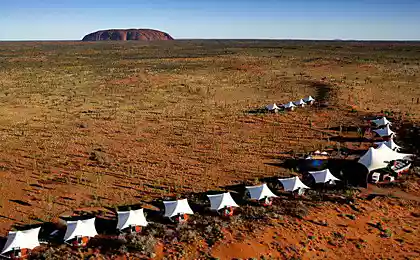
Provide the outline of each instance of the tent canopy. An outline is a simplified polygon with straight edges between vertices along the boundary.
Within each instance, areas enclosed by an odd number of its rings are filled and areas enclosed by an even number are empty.
[[[144,215],[144,210],[142,209],[137,209],[139,210],[121,211],[117,212],[118,216],[118,218],[117,229],[122,230],[131,226],[142,226],[144,227],[148,225],[148,223]]]
[[[380,118],[375,120],[372,120],[371,122],[378,126],[388,125],[392,125],[392,123],[385,117]]]
[[[301,181],[296,175],[295,177],[280,179],[279,180],[282,184],[286,192],[287,191],[294,191],[300,188],[307,189],[311,189],[304,184]]]
[[[267,104],[266,109],[271,111],[272,110],[279,109],[279,108],[275,103],[273,104],[268,105]]]
[[[386,127],[380,129],[374,130],[373,131],[377,133],[379,136],[384,137],[390,136],[395,134],[395,132],[394,132],[390,129],[389,125],[384,126]]]
[[[15,248],[26,249],[30,249],[30,250],[40,245],[39,242],[38,237],[41,227],[37,227],[39,228],[36,228],[24,231],[10,231],[8,234],[7,240],[5,245],[1,254],[4,254],[11,251]]]
[[[394,151],[385,144],[382,144],[377,148],[370,147],[368,151],[362,156],[360,158],[358,162],[364,165],[370,172],[374,170],[379,169],[386,168],[390,161],[402,159],[407,159],[413,155],[400,153]]]
[[[296,107],[293,103],[294,102],[289,102],[285,104],[284,105],[285,108],[289,108]]]
[[[253,199],[260,200],[265,198],[265,197],[269,198],[273,197],[277,197],[269,188],[266,183],[261,185],[255,186],[246,186],[246,188],[248,191],[251,199]]]
[[[94,237],[98,234],[95,228],[95,221],[96,217],[90,219],[84,220],[71,221],[67,221],[67,229],[64,237],[64,241],[67,241],[72,239],[76,237]]]
[[[312,171],[308,172],[314,177],[316,183],[326,183],[332,180],[333,181],[340,181],[339,179],[332,175],[332,173],[328,170],[330,169],[324,169],[326,170],[318,171]]]
[[[306,103],[301,99],[292,103],[296,104],[294,105],[300,106],[304,106]]]
[[[226,207],[239,207],[236,203],[231,196],[229,192],[226,192],[226,193],[214,195],[207,195],[208,199],[209,198],[211,205],[210,209],[213,210],[218,210],[222,209]]]
[[[169,201],[165,201],[163,202],[165,207],[165,212],[164,216],[167,217],[171,217],[175,216],[179,214],[194,214],[194,213],[190,207],[187,199],[181,199],[183,200]]]
[[[383,144],[395,151],[399,150],[402,147],[398,145],[397,145],[391,137],[390,140],[381,142],[377,142],[375,143],[378,147]]]
[[[313,97],[309,96],[307,98],[306,96],[303,100],[304,102],[308,102],[315,101],[315,99]]]
[[[393,150],[386,145],[385,144],[381,144],[375,149],[382,153],[388,161],[397,160],[406,160],[413,156],[412,154],[399,153]]]

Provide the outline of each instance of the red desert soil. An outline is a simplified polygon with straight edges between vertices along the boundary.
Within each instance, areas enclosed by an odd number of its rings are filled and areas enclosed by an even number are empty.
[[[313,209],[310,214],[302,220],[280,222],[274,227],[264,227],[259,231],[240,240],[232,239],[224,241],[212,250],[213,255],[221,259],[245,259],[251,257],[262,257],[278,259],[320,259],[386,259],[391,256],[395,259],[420,259],[420,250],[418,246],[420,242],[420,217],[417,203],[388,198],[377,198],[371,201],[359,201],[355,204],[362,213],[356,212],[349,206],[333,205],[328,205]],[[391,237],[387,238],[381,236],[381,231],[375,226],[378,221],[382,223],[384,229],[390,229]],[[311,221],[319,222],[326,220],[329,226],[323,226],[315,224]],[[350,219],[346,214],[355,216],[354,220]]]
[[[340,143],[333,140],[340,134],[332,127],[364,125],[362,117],[371,114],[381,114],[381,110],[393,110],[401,122],[420,123],[419,84],[419,45],[385,45],[377,43],[297,43],[270,41],[187,41],[127,42],[65,43],[0,43],[0,99],[2,106],[0,113],[1,140],[0,145],[0,230],[3,236],[15,225],[57,222],[58,217],[80,210],[89,211],[101,209],[111,215],[110,208],[140,203],[148,209],[152,200],[174,195],[205,192],[211,190],[226,191],[226,186],[240,184],[246,181],[260,182],[261,178],[289,176],[296,173],[280,165],[294,154],[340,146],[360,151],[369,147],[371,143],[346,140]],[[273,227],[261,225],[261,231],[226,234],[227,240],[219,243],[211,252],[222,259],[255,257],[270,253],[276,258],[290,259],[293,255],[307,259],[327,258],[332,259],[402,257],[405,251],[414,258],[419,257],[418,210],[419,183],[415,181],[403,193],[396,188],[377,189],[367,192],[388,193],[399,198],[376,198],[372,201],[356,200],[357,204],[366,209],[357,214],[347,206],[332,203],[322,204],[302,220],[285,217]],[[247,112],[274,102],[280,104],[308,96],[329,102],[329,108],[307,108],[284,114],[253,114]],[[380,237],[380,231],[368,225],[379,221],[393,233],[389,239]],[[189,254],[185,259],[197,259],[197,248],[185,244]],[[164,258],[170,244],[158,247],[156,254]],[[328,226],[324,227],[308,221],[315,219],[328,221]],[[355,220],[340,216],[343,212],[356,215]],[[354,138],[356,133],[343,133]]]

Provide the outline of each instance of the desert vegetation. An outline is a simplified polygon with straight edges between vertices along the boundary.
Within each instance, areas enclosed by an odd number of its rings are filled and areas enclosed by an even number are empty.
[[[182,41],[146,43],[108,43],[44,42],[0,43],[0,123],[2,130],[0,173],[3,178],[0,184],[0,227],[4,236],[9,229],[23,225],[47,222],[57,223],[59,216],[82,212],[102,212],[109,215],[116,206],[138,204],[154,213],[162,207],[153,202],[166,197],[184,196],[215,190],[224,191],[247,182],[257,183],[267,178],[296,175],[296,169],[283,166],[282,161],[309,151],[337,148],[355,150],[367,149],[368,144],[357,139],[358,132],[346,130],[345,126],[362,126],[365,114],[387,114],[400,123],[399,130],[405,136],[412,134],[409,126],[418,125],[420,108],[419,69],[420,45],[416,43],[267,41],[233,41]],[[356,202],[366,209],[359,212],[344,203],[283,200],[268,213],[264,208],[244,207],[240,215],[228,221],[199,216],[185,227],[173,227],[170,235],[155,226],[138,237],[116,237],[120,246],[107,252],[100,251],[77,252],[75,258],[98,254],[121,254],[137,251],[138,255],[164,257],[175,254],[174,250],[184,257],[251,257],[270,252],[274,258],[307,257],[347,257],[358,250],[374,258],[380,257],[386,246],[398,244],[401,250],[393,253],[398,257],[407,249],[416,258],[418,215],[416,201],[389,196]],[[292,101],[310,94],[325,105],[288,113],[268,114],[250,112],[268,104]],[[414,170],[402,186],[388,189],[402,189],[416,199],[419,195],[419,184]],[[67,248],[54,247],[36,256],[46,259],[75,253]],[[368,218],[385,219],[389,222],[384,226],[370,226]],[[263,237],[268,245],[250,247],[242,243],[253,243]],[[244,248],[242,256],[232,256],[225,252],[239,252],[238,248]],[[264,227],[270,238],[257,232]],[[281,203],[304,203],[299,206],[288,206]],[[334,138],[341,135],[353,137],[344,140]],[[284,233],[279,235],[271,231],[277,228]],[[410,142],[416,138],[403,140],[412,149]],[[254,240],[249,242],[248,234],[254,234]],[[372,248],[378,249],[380,253],[371,253]],[[196,241],[197,247],[191,246],[190,241]],[[324,212],[322,217],[316,217],[318,212]],[[336,225],[348,225],[338,229]],[[394,218],[403,219],[401,224]],[[357,241],[356,236],[365,237]]]

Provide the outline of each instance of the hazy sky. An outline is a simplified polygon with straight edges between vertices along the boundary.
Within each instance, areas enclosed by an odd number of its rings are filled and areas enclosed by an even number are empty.
[[[0,40],[79,40],[86,34],[100,29],[121,28],[147,28],[158,29],[169,33],[175,38],[247,38],[290,39],[323,39],[420,40],[420,0],[289,0],[168,0],[18,0],[0,0]]]

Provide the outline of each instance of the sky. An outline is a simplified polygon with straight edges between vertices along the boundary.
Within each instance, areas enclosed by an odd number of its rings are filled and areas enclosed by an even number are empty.
[[[112,0],[0,0],[0,41],[9,40],[79,40],[86,34],[102,29],[147,28],[161,30],[168,33],[176,39],[300,39],[331,40],[335,39],[350,40],[420,40],[420,0],[269,0]]]

